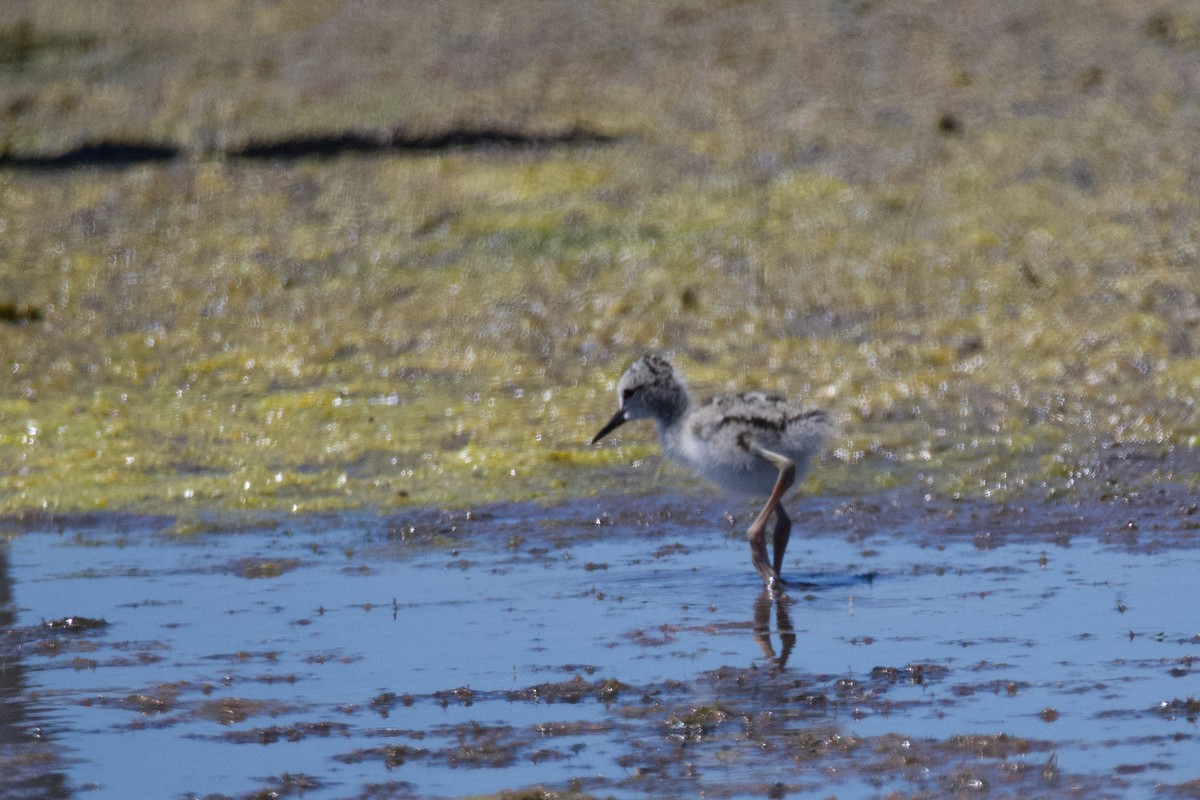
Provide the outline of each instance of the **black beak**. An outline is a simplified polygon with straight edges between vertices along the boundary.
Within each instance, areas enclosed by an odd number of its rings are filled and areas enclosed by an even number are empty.
[[[626,422],[627,418],[624,410],[620,409],[616,413],[591,440],[589,444],[593,445],[600,441],[605,436]]]

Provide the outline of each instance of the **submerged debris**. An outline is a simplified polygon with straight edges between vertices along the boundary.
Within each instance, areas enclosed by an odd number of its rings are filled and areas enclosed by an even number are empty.
[[[44,623],[49,630],[76,633],[88,632],[105,629],[109,623],[103,619],[97,619],[81,616],[69,616],[58,619],[48,621]]]
[[[214,721],[224,726],[242,722],[251,717],[265,714],[273,717],[288,711],[287,706],[278,702],[231,697],[202,702],[194,711],[196,717]]]
[[[273,744],[280,741],[297,742],[311,736],[326,737],[335,735],[348,736],[352,728],[345,723],[326,721],[301,723],[284,726],[271,726],[263,728],[254,728],[247,730],[230,730],[223,735],[224,740],[233,743]]]
[[[1154,712],[1168,719],[1184,718],[1190,723],[1195,723],[1200,716],[1200,699],[1189,696],[1185,699],[1174,699],[1160,703],[1154,710]]]
[[[559,703],[577,703],[590,697],[607,705],[616,701],[622,691],[630,687],[615,679],[605,679],[593,682],[589,682],[580,675],[568,681],[539,684],[523,689],[509,691],[505,695],[511,700],[531,700],[536,702]]]
[[[250,579],[271,578],[276,578],[294,569],[300,565],[300,561],[294,558],[276,559],[251,557],[239,560],[233,566],[233,571],[242,577]]]

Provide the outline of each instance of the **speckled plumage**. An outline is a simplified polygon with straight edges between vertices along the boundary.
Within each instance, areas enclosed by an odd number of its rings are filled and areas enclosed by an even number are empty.
[[[744,494],[771,496],[749,533],[754,564],[769,586],[777,579],[791,523],[779,502],[785,490],[807,473],[812,456],[818,452],[832,430],[828,417],[822,410],[806,409],[778,396],[755,392],[715,397],[697,405],[691,403],[685,383],[668,359],[657,355],[647,355],[632,364],[617,383],[619,410],[593,439],[593,444],[628,420],[651,419],[656,423],[665,455],[723,487]],[[765,564],[764,527],[771,514],[776,516],[774,569]]]

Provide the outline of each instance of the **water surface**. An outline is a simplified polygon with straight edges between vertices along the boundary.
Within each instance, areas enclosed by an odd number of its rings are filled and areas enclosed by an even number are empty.
[[[506,504],[467,512],[414,511],[402,516],[266,517],[258,525],[211,523],[204,532],[179,535],[167,519],[110,516],[49,520],[9,539],[2,560],[11,597],[3,652],[4,757],[15,766],[5,796],[172,797],[245,796],[267,789],[313,798],[462,796],[537,785],[613,797],[676,796],[777,797],[811,790],[846,799],[926,790],[1143,796],[1162,786],[1196,785],[1199,630],[1194,588],[1200,557],[1189,512],[1166,504],[1139,510],[1045,504],[970,506],[896,494],[859,501],[828,499],[804,502],[788,566],[794,584],[784,601],[764,596],[739,531],[748,520],[728,521],[721,502],[697,497],[591,499],[557,507]],[[62,629],[69,617],[104,622],[92,630]]]

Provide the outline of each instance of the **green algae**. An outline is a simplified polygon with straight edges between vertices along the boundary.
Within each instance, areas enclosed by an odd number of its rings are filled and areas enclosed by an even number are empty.
[[[815,311],[822,300],[778,287],[801,279],[777,268],[768,289],[743,291],[725,269],[693,270],[681,260],[651,265],[660,240],[645,240],[637,227],[557,234],[562,219],[555,194],[529,202],[551,206],[536,237],[520,234],[527,208],[496,221],[473,220],[444,266],[372,263],[384,241],[339,257],[340,267],[281,281],[267,255],[278,246],[306,265],[331,258],[324,250],[297,256],[295,243],[213,246],[220,263],[208,266],[198,257],[165,275],[156,254],[145,255],[150,277],[85,252],[63,267],[59,287],[23,286],[49,309],[46,322],[14,329],[11,368],[21,398],[5,403],[8,507],[60,508],[212,501],[227,507],[311,509],[404,502],[460,503],[569,490],[563,467],[608,465],[649,455],[650,447],[590,451],[581,447],[612,402],[607,391],[629,356],[646,346],[677,349],[694,384],[716,391],[743,384],[805,395],[845,416],[827,484],[853,480],[849,466],[876,459],[891,472],[947,473],[954,479],[933,486],[952,493],[1046,480],[1044,472],[1020,469],[1090,437],[1189,448],[1197,442],[1189,399],[1200,378],[1195,357],[1170,355],[1176,319],[1153,308],[1156,284],[1195,306],[1184,264],[1159,266],[1126,282],[1154,297],[1122,310],[1102,302],[1067,325],[1074,293],[1049,291],[1014,314],[1008,285],[983,298],[977,285],[942,312],[906,310],[874,282],[842,282],[861,295],[837,312]],[[807,316],[849,316],[874,308],[846,334],[788,335]],[[713,234],[690,230],[690,208],[672,220],[669,197],[653,224],[664,242]],[[587,259],[622,249],[645,249],[629,267],[589,268]],[[922,279],[952,289],[963,282],[948,269]],[[133,297],[115,298],[103,290],[124,281]],[[337,179],[342,170],[312,168],[313,180]],[[310,246],[302,225],[280,236]],[[258,177],[289,181],[286,171],[264,169]],[[43,181],[23,177],[24,189],[41,189]],[[697,299],[686,309],[680,284]],[[1014,266],[1009,282],[1027,281]]]
[[[840,429],[809,490],[847,492],[919,481],[932,492],[961,496],[1077,491],[1115,478],[1106,466],[1110,445],[1141,453],[1145,475],[1191,482],[1200,435],[1193,402],[1200,387],[1200,285],[1195,274],[1197,155],[1189,144],[1197,114],[1172,70],[1193,56],[1182,15],[1127,25],[1139,12],[1111,3],[1055,44],[1062,62],[1089,66],[1079,74],[1054,66],[1035,76],[1023,62],[1031,29],[1052,37],[1062,21],[1019,10],[994,39],[994,16],[909,19],[907,30],[932,44],[923,61],[899,51],[881,89],[863,92],[860,52],[827,47],[856,31],[889,43],[891,10],[857,9],[839,31],[830,10],[799,23],[782,4],[736,12],[716,2],[703,14],[652,12],[626,46],[660,82],[651,86],[593,43],[574,49],[531,30],[600,23],[494,12],[490,30],[463,8],[407,21],[371,64],[355,56],[328,74],[329,92],[299,103],[287,69],[305,33],[344,42],[395,11],[372,5],[354,22],[318,6],[219,14],[193,8],[191,42],[152,7],[132,26],[129,8],[98,16],[92,31],[46,7],[30,22],[4,22],[31,42],[72,44],[52,59],[27,58],[9,86],[8,150],[50,153],[84,128],[102,137],[131,131],[196,152],[258,136],[399,124],[420,132],[478,120],[536,132],[582,121],[641,135],[614,145],[357,156],[273,162],[196,159],[116,170],[0,171],[0,303],[16,311],[0,325],[7,387],[0,400],[0,510],[112,508],[191,514],[206,509],[310,511],[558,497],[616,485],[639,489],[656,458],[652,432],[632,430],[613,447],[584,446],[612,405],[611,388],[628,361],[648,348],[672,350],[699,394],[747,386],[800,396],[839,415]],[[394,85],[397,41],[439,78],[419,93]],[[503,50],[523,66],[499,76],[488,71],[506,34],[529,51]],[[805,74],[823,113],[778,83],[783,74]],[[169,85],[153,119],[130,96]],[[474,38],[476,61],[460,62],[447,31]],[[954,54],[971,41],[988,41],[974,62]],[[197,100],[217,88],[228,93],[227,106]],[[258,62],[244,60],[247,41],[265,45]],[[224,58],[225,73],[194,68]]]

